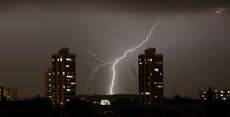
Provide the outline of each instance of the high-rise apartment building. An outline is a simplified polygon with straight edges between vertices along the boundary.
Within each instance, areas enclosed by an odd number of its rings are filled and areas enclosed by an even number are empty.
[[[143,104],[152,104],[162,98],[163,98],[163,87],[164,89],[163,80],[163,55],[161,54],[156,54],[156,49],[154,48],[150,48],[144,51],[146,53],[139,55],[138,59],[139,75],[139,94],[140,94],[142,98]]]
[[[63,48],[59,50],[57,54],[53,54],[52,57],[52,67],[48,69],[48,70],[45,75],[45,96],[49,97],[53,102],[54,104],[58,104],[62,105],[66,103],[65,102],[69,101],[75,96],[76,88],[76,70],[75,66],[76,62],[75,59],[75,55],[70,53],[68,48]]]

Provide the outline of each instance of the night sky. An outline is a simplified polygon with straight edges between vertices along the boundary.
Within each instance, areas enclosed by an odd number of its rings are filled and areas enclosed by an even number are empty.
[[[130,53],[127,58],[121,61],[117,68],[118,72],[114,90],[114,94],[138,94],[138,81],[132,67],[137,71],[137,61],[138,55],[143,53],[146,48],[157,48],[157,52],[164,54],[164,73],[165,97],[172,97],[176,94],[198,98],[198,91],[208,88],[208,85],[218,89],[225,88],[230,88],[230,77],[229,73],[230,67],[230,7],[229,2],[224,1],[200,0],[182,2],[178,0],[161,0],[157,1],[139,0],[96,0],[77,0],[33,0],[27,1],[10,1],[0,2],[0,71],[1,75],[0,80],[0,85],[7,87],[17,87],[19,96],[30,96],[38,94],[44,96],[44,73],[51,65],[51,55],[63,47],[68,47],[72,53],[76,54],[77,84],[77,94],[109,94],[109,87],[111,82],[112,74],[111,64],[98,70],[94,76],[87,84],[86,82],[94,67],[102,63],[94,57],[93,53],[105,61],[112,61],[121,56],[125,50],[132,48],[145,39],[146,36],[154,23],[160,18],[160,23],[156,28],[148,42],[134,52]]]

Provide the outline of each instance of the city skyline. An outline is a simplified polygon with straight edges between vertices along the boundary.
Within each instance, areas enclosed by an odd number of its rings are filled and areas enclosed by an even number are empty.
[[[79,86],[78,84],[76,94],[108,94],[109,84],[112,78],[111,65],[106,66],[98,70],[87,84],[85,84],[90,74],[95,66],[102,63],[93,56],[96,55],[104,61],[111,61],[122,55],[124,51],[133,47],[143,41],[149,31],[156,20],[160,17],[161,21],[151,36],[148,42],[144,46],[129,54],[117,67],[119,73],[117,79],[114,89],[116,94],[138,94],[138,81],[131,67],[132,65],[137,72],[137,56],[147,48],[157,48],[165,57],[164,71],[165,75],[165,91],[166,97],[171,97],[177,94],[198,98],[198,92],[202,89],[212,86],[216,89],[225,88],[229,88],[229,76],[228,71],[230,64],[229,60],[230,56],[228,52],[230,48],[228,45],[230,36],[228,30],[230,30],[230,14],[228,2],[211,2],[202,1],[201,4],[197,1],[184,4],[176,0],[175,5],[168,3],[158,2],[154,4],[148,1],[144,2],[139,1],[131,2],[118,0],[106,2],[81,1],[78,3],[60,1],[53,4],[44,1],[38,2],[16,2],[12,1],[8,2],[3,2],[1,11],[0,30],[1,31],[0,50],[2,56],[0,60],[1,67],[0,68],[2,75],[0,79],[0,86],[17,87],[19,96],[31,96],[39,94],[42,96],[44,91],[43,85],[44,81],[44,73],[50,64],[50,55],[61,47],[68,47],[77,56],[76,60]]]

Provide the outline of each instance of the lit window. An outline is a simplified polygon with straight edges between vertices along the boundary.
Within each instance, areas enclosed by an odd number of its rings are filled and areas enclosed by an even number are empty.
[[[69,78],[73,78],[73,76],[72,75],[68,75],[65,77]]]
[[[54,57],[52,60],[53,61],[55,61]]]
[[[110,101],[106,99],[100,101],[100,105],[110,105]]]
[[[154,82],[154,84],[157,84],[157,82]]]
[[[67,102],[71,100],[70,99],[66,99]]]
[[[65,89],[65,85],[63,85],[64,90]]]
[[[230,93],[229,89],[227,92],[228,93]]]
[[[224,93],[224,91],[222,90],[219,92]]]
[[[214,90],[214,92],[218,92],[218,90]]]
[[[222,97],[223,97],[223,94],[219,95]]]
[[[49,88],[50,87],[53,85],[49,84]]]
[[[74,82],[69,83],[72,85],[73,85],[77,84]]]
[[[150,82],[148,82],[148,85],[150,85]]]
[[[67,92],[70,92],[72,90],[70,89],[66,89]]]
[[[206,97],[203,95],[201,95],[201,97]]]
[[[66,58],[66,61],[72,61],[72,59],[68,58]]]
[[[56,60],[59,61],[59,58]]]
[[[63,105],[63,102],[60,102],[61,105]]]
[[[207,100],[207,98],[204,98],[204,100]]]
[[[65,75],[65,72],[63,72],[63,75]]]
[[[157,72],[160,70],[158,68],[154,68],[154,71]]]
[[[158,88],[163,88],[163,85],[157,85]]]
[[[48,80],[51,81],[51,79]]]
[[[162,75],[162,73],[159,74]]]
[[[71,66],[69,65],[65,65],[67,68]]]
[[[139,62],[140,65],[142,65],[142,62]]]
[[[48,91],[51,92],[51,90]]]
[[[145,95],[150,95],[150,92],[145,92]]]
[[[226,98],[223,98],[223,100],[226,100]]]
[[[148,61],[151,61],[152,63],[152,58]]]
[[[60,61],[62,61],[62,58],[60,58]]]
[[[48,73],[49,77],[51,74],[52,73]]]
[[[52,96],[49,96],[49,98],[52,98]]]

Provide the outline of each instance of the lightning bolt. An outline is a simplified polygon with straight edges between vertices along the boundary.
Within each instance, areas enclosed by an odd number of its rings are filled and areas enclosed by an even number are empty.
[[[123,55],[111,62],[112,64],[113,62],[112,67],[112,74],[113,72],[112,77],[112,79],[110,87],[110,95],[111,95],[115,94],[113,92],[114,82],[116,78],[116,68],[119,62],[120,61],[126,57],[128,53],[132,52],[139,48],[145,43],[148,41],[152,33],[156,27],[157,26],[159,25],[160,19],[157,20],[157,21],[152,27],[145,39],[136,46],[132,48],[125,51]]]
[[[91,80],[94,75],[98,70],[99,69],[105,66],[112,64],[114,61],[108,62],[103,59],[102,59],[96,55],[93,51],[91,51],[88,49],[86,49],[89,54],[94,57],[97,61],[101,63],[101,64],[96,65],[93,69],[86,82],[85,87],[88,86],[88,82]]]

